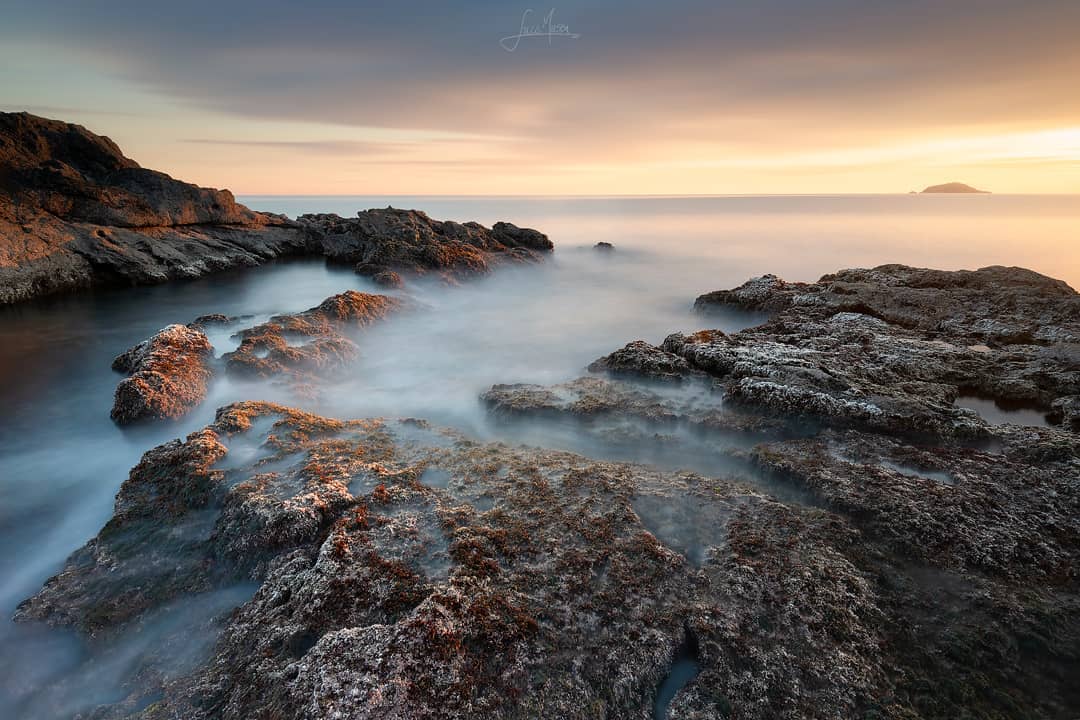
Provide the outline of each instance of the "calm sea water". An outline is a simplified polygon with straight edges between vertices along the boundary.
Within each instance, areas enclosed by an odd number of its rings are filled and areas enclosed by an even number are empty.
[[[144,450],[208,423],[218,405],[237,399],[276,399],[335,416],[410,415],[456,426],[479,437],[525,441],[600,455],[719,471],[706,451],[672,457],[660,448],[607,448],[568,429],[495,422],[482,411],[476,395],[498,382],[557,382],[573,378],[593,359],[637,338],[659,343],[668,332],[698,329],[702,322],[689,311],[694,297],[769,271],[793,280],[812,280],[835,269],[894,262],[951,269],[1000,264],[1025,266],[1080,286],[1080,196],[878,196],[659,198],[240,197],[254,209],[288,213],[335,212],[346,216],[367,207],[419,208],[436,218],[489,223],[505,220],[546,231],[557,245],[553,258],[542,266],[505,269],[491,277],[458,287],[413,282],[404,290],[422,309],[372,328],[356,338],[364,355],[348,376],[313,399],[291,397],[283,388],[218,381],[207,403],[180,422],[120,430],[107,418],[118,376],[109,370],[112,357],[165,325],[212,312],[261,317],[309,308],[330,295],[350,288],[375,291],[362,277],[316,260],[290,262],[173,285],[101,292],[0,308],[0,556],[0,708],[15,708],[17,717],[68,717],[77,708],[122,697],[119,685],[148,647],[146,636],[109,652],[110,663],[89,655],[83,643],[66,634],[16,626],[7,621],[19,601],[34,593],[110,516],[114,493]],[[195,638],[191,648],[175,648],[178,658],[205,651],[206,638]],[[709,324],[735,330],[751,320],[733,316]],[[602,255],[591,248],[598,240],[615,243],[616,252]],[[220,611],[220,603],[207,603],[177,613]],[[226,333],[212,338],[219,353],[232,348]]]

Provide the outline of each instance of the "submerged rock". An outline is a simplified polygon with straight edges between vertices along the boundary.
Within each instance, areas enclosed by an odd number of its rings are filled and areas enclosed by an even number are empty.
[[[115,371],[127,373],[129,377],[121,381],[116,388],[111,416],[118,424],[127,424],[144,419],[176,418],[184,414],[202,402],[207,392],[207,383],[212,373],[213,349],[206,335],[199,329],[178,325],[170,325],[115,358],[112,365]]]
[[[489,229],[475,222],[434,221],[421,211],[389,209],[361,211],[356,218],[343,218],[335,214],[311,214],[299,216],[298,220],[310,237],[309,242],[323,254],[336,261],[354,264],[357,273],[384,282],[397,273],[420,275],[435,274],[451,281],[487,273],[496,265],[505,262],[536,262],[553,249],[553,243],[538,231],[500,222]]]

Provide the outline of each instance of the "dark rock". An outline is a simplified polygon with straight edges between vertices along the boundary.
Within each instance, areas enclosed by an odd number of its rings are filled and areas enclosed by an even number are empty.
[[[111,141],[79,126],[22,113],[0,113],[0,305],[45,295],[104,285],[135,285],[193,278],[232,268],[254,266],[278,257],[316,253],[338,261],[381,265],[380,271],[437,272],[457,279],[484,272],[500,261],[533,262],[553,248],[542,233],[501,222],[489,230],[475,223],[438,222],[417,211],[369,210],[348,221],[334,215],[305,216],[299,224],[281,215],[254,212],[235,202],[230,191],[202,188],[138,166]]]
[[[213,349],[206,335],[196,328],[179,325],[171,325],[113,359],[112,368],[130,376],[119,383],[116,389],[111,416],[118,424],[127,424],[144,419],[178,418],[202,402],[207,392],[207,383],[212,373],[210,362],[213,357]]]
[[[332,214],[302,215],[298,219],[308,236],[310,249],[336,261],[354,264],[357,273],[371,277],[390,271],[417,275],[434,274],[452,280],[484,274],[500,263],[536,262],[552,250],[552,244],[542,233],[505,223],[497,223],[490,230],[478,224],[434,221],[421,211],[390,209],[361,211],[356,218],[345,218]]]
[[[614,251],[615,247],[612,243],[604,241],[600,241],[594,245],[594,249],[604,252],[609,252]]]
[[[893,265],[867,270],[847,270],[823,277],[817,284],[787,283],[771,277],[753,281],[738,289],[701,296],[698,307],[720,308],[729,303],[745,309],[771,311],[777,314],[766,324],[729,336],[715,330],[665,339],[664,349],[685,358],[693,366],[725,381],[732,399],[764,410],[813,416],[849,426],[897,432],[927,432],[943,435],[979,435],[985,431],[980,420],[952,404],[961,392],[1045,407],[1080,390],[1080,296],[1064,283],[1023,269],[995,267],[974,271],[943,272]]]
[[[271,257],[297,252],[303,247],[304,237],[288,220],[253,212],[236,203],[229,191],[201,188],[143,168],[125,156],[110,139],[92,134],[83,127],[21,113],[0,113],[0,289],[0,303],[9,303],[49,293],[106,284],[138,284],[193,277],[232,267],[255,265]]]
[[[639,340],[630,343],[623,348],[595,361],[587,367],[590,372],[606,372],[612,375],[626,375],[665,381],[680,381],[688,377],[703,376],[705,374],[691,368],[685,359],[680,356]]]
[[[17,618],[73,626],[100,639],[123,631],[168,602],[250,578],[262,584],[255,596],[230,615],[213,654],[191,674],[151,688],[152,673],[128,688],[134,697],[160,691],[160,701],[141,717],[438,717],[563,718],[590,708],[603,717],[650,717],[657,687],[688,636],[694,638],[699,675],[673,697],[670,713],[681,717],[881,717],[1008,716],[1017,703],[1044,717],[1070,706],[1073,689],[1067,669],[1080,659],[1080,606],[1077,602],[1077,438],[1052,429],[1004,435],[1002,454],[911,446],[900,440],[849,432],[762,446],[752,456],[764,468],[823,495],[835,511],[782,504],[732,480],[589,459],[567,453],[480,443],[414,421],[336,421],[261,402],[223,407],[212,426],[149,452],[121,488],[113,520],[38,593],[19,607]],[[1032,466],[1030,446],[1065,441],[1041,469]],[[420,480],[435,468],[448,479],[437,488]],[[229,462],[234,446],[250,459]]]
[[[731,429],[763,434],[754,449],[728,451],[757,465],[762,487],[783,488],[788,510],[816,506],[835,519],[821,538],[861,575],[869,602],[846,617],[867,623],[853,634],[882,649],[873,664],[857,660],[862,687],[847,685],[856,708],[836,715],[888,717],[1050,717],[1069,714],[1080,702],[1068,679],[1080,658],[1074,645],[1080,635],[1080,447],[1075,424],[1080,368],[1077,295],[1065,284],[1026,270],[1003,268],[953,273],[889,266],[830,274],[817,283],[786,283],[772,276],[699,298],[700,309],[738,308],[774,314],[765,324],[731,335],[715,330],[670,335],[660,350],[686,360],[686,368],[638,342],[596,362],[596,369],[620,369],[618,379],[584,378],[553,386],[497,385],[482,396],[493,411],[543,422],[571,417],[589,431],[601,417],[607,429],[640,422],[639,441],[674,424],[689,426],[718,444]],[[765,638],[791,638],[787,629],[764,616],[756,627],[733,618],[744,650],[720,669],[708,659],[713,629],[692,619],[688,624],[702,649],[702,673],[672,701],[672,716],[703,717],[702,701],[721,716],[779,717],[800,704],[800,691],[753,691],[738,685],[747,656],[788,673],[788,663],[762,649]],[[790,519],[739,537],[727,525],[727,544],[742,554],[750,578],[775,572],[786,578],[779,539],[792,527]],[[988,394],[1003,403],[1045,406],[1061,427],[993,425],[953,403],[959,394]],[[674,539],[669,528],[696,524],[694,508],[666,499],[651,506],[669,530],[656,536],[691,559],[716,539]],[[687,376],[706,372],[720,393],[688,395],[652,379]],[[806,614],[801,591],[793,590],[789,607],[804,621],[821,610],[832,628],[844,601],[836,597]],[[793,710],[792,717],[833,717],[833,704]],[[752,591],[727,608],[738,616],[750,596]],[[801,559],[826,574],[816,552]],[[754,425],[754,414],[776,423]],[[779,441],[786,424],[794,437]]]
[[[221,313],[214,313],[200,316],[187,325],[190,327],[199,328],[217,325],[227,325],[235,320]]]

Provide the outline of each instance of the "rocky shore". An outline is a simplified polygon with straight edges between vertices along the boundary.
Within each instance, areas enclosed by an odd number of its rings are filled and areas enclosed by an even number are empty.
[[[554,386],[498,384],[481,399],[500,418],[575,423],[580,432],[622,443],[674,443],[687,431],[730,456],[732,472],[713,477],[550,450],[481,442],[417,419],[334,420],[263,402],[221,407],[212,425],[147,452],[120,489],[113,519],[20,609],[18,619],[76,628],[99,653],[161,609],[194,597],[254,582],[254,596],[214,622],[220,636],[209,658],[188,673],[170,673],[165,649],[141,671],[122,701],[95,709],[92,717],[588,718],[1069,718],[1080,708],[1080,444],[1075,410],[1080,396],[1080,295],[1063,283],[1016,267],[945,273],[894,265],[829,274],[816,283],[787,283],[771,275],[697,298],[701,329],[673,333],[659,347],[637,340],[594,362],[582,378]],[[239,332],[243,344],[226,365],[273,377],[324,365],[292,357],[282,339],[289,331],[332,340],[346,325],[380,320],[397,305],[385,296],[347,293],[310,310]],[[228,318],[204,318],[189,327],[175,325],[117,359],[134,380],[156,372],[197,389],[200,375],[168,355],[179,353],[201,368],[200,324]],[[411,239],[425,235],[409,217],[398,224],[402,240],[386,249],[356,243],[349,259],[386,273],[421,262]],[[970,393],[1040,410],[1049,418],[1044,426],[995,424],[956,403]],[[769,314],[765,323],[730,335],[706,326],[719,307]],[[537,240],[520,236],[505,251],[476,240],[475,227],[444,225],[442,234],[500,257]],[[424,259],[428,273],[483,270],[467,252]],[[694,667],[669,704],[657,707],[659,692],[679,660]],[[365,238],[363,214],[339,234]]]
[[[449,280],[483,272],[501,261],[534,261],[553,249],[544,234],[502,222],[489,229],[476,223],[436,222],[421,212],[394,209],[362,211],[357,218],[310,214],[295,221],[279,215],[254,212],[236,202],[230,191],[202,188],[145,168],[123,155],[115,143],[80,126],[23,113],[0,113],[0,305],[47,295],[97,287],[149,284],[199,277],[231,268],[255,266],[277,258],[308,255],[356,265],[359,272],[391,286],[401,281],[395,274],[437,274]]]

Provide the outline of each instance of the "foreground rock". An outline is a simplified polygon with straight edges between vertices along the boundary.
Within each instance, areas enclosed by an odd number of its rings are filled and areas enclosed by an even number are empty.
[[[336,261],[354,264],[357,273],[370,277],[380,285],[395,286],[402,282],[398,273],[414,275],[433,274],[448,280],[457,280],[487,273],[498,264],[536,262],[553,249],[551,241],[540,232],[501,222],[488,229],[475,222],[434,221],[421,211],[388,209],[361,211],[356,218],[343,218],[334,214],[301,215],[298,220],[322,254]]]
[[[1080,660],[1080,610],[1076,594],[1077,438],[1053,429],[1036,436],[1006,433],[1000,455],[967,450],[916,453],[899,442],[853,434],[773,443],[753,453],[760,466],[833,499],[835,512],[782,504],[735,480],[590,459],[567,453],[477,443],[418,421],[336,421],[261,402],[223,407],[212,426],[147,453],[120,490],[113,520],[20,610],[17,619],[73,626],[93,639],[92,648],[108,654],[112,639],[162,608],[252,579],[261,585],[254,597],[226,617],[215,649],[194,671],[179,677],[151,669],[170,655],[163,649],[115,706],[99,708],[95,717],[162,717],[467,718],[653,717],[656,693],[680,647],[688,647],[698,672],[663,711],[674,717],[1067,717],[1077,699],[1067,670]],[[994,511],[1005,488],[1019,495],[1008,514]],[[1033,464],[1032,447],[1051,442],[1058,450]]]
[[[130,375],[116,387],[111,417],[119,424],[126,424],[145,419],[177,418],[195,407],[205,398],[208,381],[212,374],[213,349],[206,335],[200,329],[178,325],[170,325],[146,340],[118,356],[113,363],[113,369]]]
[[[177,418],[198,406],[206,396],[208,381],[222,368],[235,376],[282,379],[296,385],[332,375],[359,356],[359,348],[349,336],[354,330],[369,326],[404,306],[403,300],[350,290],[326,299],[320,305],[303,312],[275,316],[265,323],[237,330],[233,337],[240,340],[239,347],[216,361],[213,348],[203,329],[211,326],[230,327],[240,321],[218,314],[201,316],[187,325],[170,325],[117,357],[112,368],[130,376],[117,385],[111,417],[121,425],[145,419]]]
[[[97,286],[147,284],[198,277],[230,268],[254,266],[279,257],[313,254],[352,264],[363,263],[383,286],[395,284],[390,269],[413,273],[438,272],[454,278],[482,271],[503,260],[533,261],[552,249],[542,233],[498,222],[490,230],[475,223],[440,223],[417,211],[370,210],[351,220],[333,216],[305,216],[299,224],[281,216],[254,212],[237,203],[229,191],[202,188],[141,167],[123,154],[115,143],[80,126],[21,113],[0,113],[0,296],[0,304]]]

